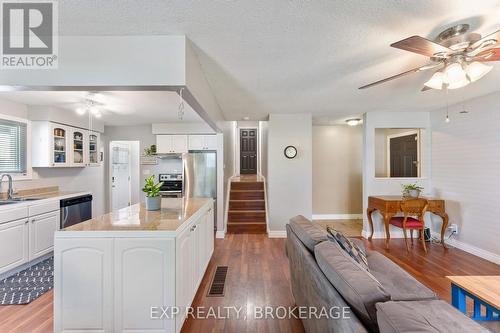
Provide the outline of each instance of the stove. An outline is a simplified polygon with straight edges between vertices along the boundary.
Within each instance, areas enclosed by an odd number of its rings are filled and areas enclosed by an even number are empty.
[[[163,182],[159,192],[162,197],[171,197],[178,198],[182,197],[183,191],[183,177],[182,173],[173,173],[169,174],[159,174],[159,182]]]

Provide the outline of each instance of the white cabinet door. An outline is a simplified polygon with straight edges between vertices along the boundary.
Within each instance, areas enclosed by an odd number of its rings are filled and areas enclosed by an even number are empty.
[[[151,306],[175,307],[175,271],[171,268],[175,267],[175,240],[171,238],[116,238],[114,248],[114,286],[115,332],[175,332],[175,319],[151,320]]]
[[[168,135],[158,135],[156,136],[157,142],[157,153],[163,154],[172,152],[172,136]]]
[[[55,243],[54,254],[54,332],[113,332],[113,292],[114,288],[113,273],[113,239],[107,238],[58,238]]]
[[[214,212],[213,208],[210,208],[207,215],[207,237],[207,265],[210,260],[214,250],[215,233],[214,216]]]
[[[69,153],[70,163],[71,166],[80,167],[85,167],[88,163],[88,159],[89,155],[88,150],[88,141],[89,137],[88,135],[88,131],[83,129],[71,128],[70,135],[70,149]]]
[[[184,153],[188,152],[188,140],[187,135],[172,135],[172,152],[175,153]]]
[[[50,140],[50,147],[49,151],[51,155],[51,165],[49,166],[55,167],[70,166],[70,139],[71,131],[70,127],[54,123],[50,123],[50,131],[49,135],[51,139]]]
[[[87,165],[90,166],[99,166],[100,164],[100,133],[96,132],[88,132],[88,139],[87,143],[88,149],[87,148],[88,159],[87,157],[88,162]]]
[[[28,224],[28,219],[22,219],[6,223],[0,224],[0,274],[28,262],[29,258]]]
[[[205,135],[204,138],[204,146],[206,150],[216,150],[217,148],[217,136],[215,135]]]
[[[185,309],[191,305],[192,297],[194,293],[194,278],[193,274],[194,270],[194,255],[193,247],[192,226],[188,226],[176,239],[176,306],[179,308],[180,312],[176,320],[176,331],[180,333],[185,317]]]
[[[198,287],[203,277],[204,271],[206,267],[207,257],[208,257],[207,252],[208,243],[207,234],[207,217],[206,219],[207,214],[205,213],[198,221],[196,230],[195,231],[197,239],[197,266],[199,270],[197,275],[196,287]]]
[[[190,150],[203,150],[204,148],[205,141],[204,140],[204,136],[202,135],[189,135],[188,139],[189,149]]]
[[[30,218],[29,229],[29,259],[30,261],[52,251],[54,243],[54,233],[59,229],[60,223],[60,214],[58,210],[53,212]]]

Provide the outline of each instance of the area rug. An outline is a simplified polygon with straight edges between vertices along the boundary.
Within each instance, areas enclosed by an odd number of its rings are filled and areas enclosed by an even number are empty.
[[[0,305],[10,305],[27,304],[31,302],[53,288],[53,256],[13,275],[0,281]]]

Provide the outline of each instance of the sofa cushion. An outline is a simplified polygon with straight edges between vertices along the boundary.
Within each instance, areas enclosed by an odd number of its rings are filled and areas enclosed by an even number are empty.
[[[490,332],[445,302],[440,300],[429,300],[427,301],[408,301],[379,303],[376,305],[378,322],[380,332],[389,333],[412,332],[452,333]]]
[[[376,311],[375,304],[378,302],[390,301],[390,295],[386,292],[381,284],[367,271],[351,258],[349,254],[345,251],[335,242],[325,241],[315,246],[314,252],[318,265],[330,282],[346,301],[357,316],[371,331],[378,331],[376,320]]]
[[[357,245],[358,249],[362,251],[364,253],[366,257],[368,256],[366,248],[364,244],[363,240],[356,238],[349,237],[348,239],[352,242]]]
[[[396,264],[379,252],[373,251],[368,251],[368,263],[370,272],[381,284],[384,288],[391,296],[391,300],[396,301],[437,299],[436,294],[431,290],[418,281]]]
[[[343,250],[347,252],[357,263],[361,265],[364,269],[369,270],[368,265],[366,254],[366,251],[361,250],[356,244],[346,237],[340,232],[331,227],[327,227],[328,237],[331,241],[337,242]]]
[[[327,240],[327,232],[322,228],[319,225],[315,224],[303,216],[299,215],[292,218],[289,223],[290,227],[295,234],[300,240],[309,250],[309,251],[314,252],[314,247],[318,244],[326,240]]]

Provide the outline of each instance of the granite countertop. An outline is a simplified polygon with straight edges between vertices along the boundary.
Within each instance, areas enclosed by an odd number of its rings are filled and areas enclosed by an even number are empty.
[[[212,202],[213,198],[162,198],[161,210],[155,211],[146,211],[144,203],[136,204],[83,222],[66,228],[59,232],[63,234],[68,231],[163,231],[176,232],[179,228],[202,208]]]

